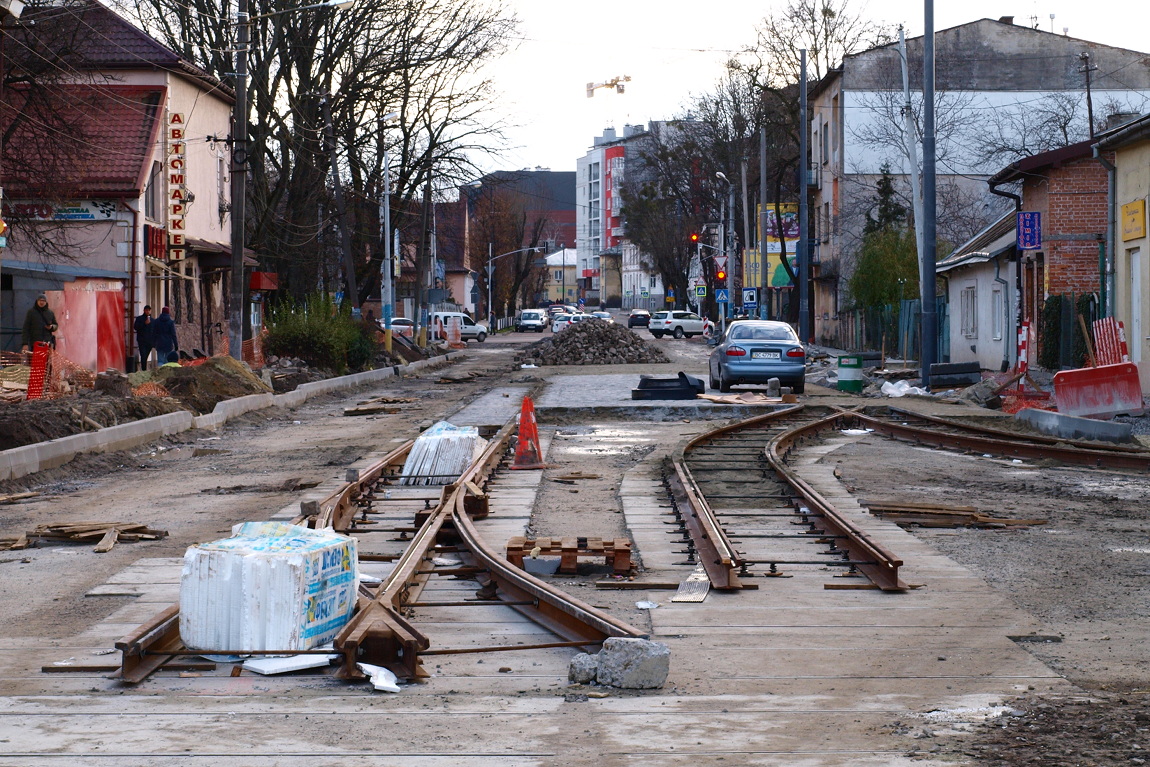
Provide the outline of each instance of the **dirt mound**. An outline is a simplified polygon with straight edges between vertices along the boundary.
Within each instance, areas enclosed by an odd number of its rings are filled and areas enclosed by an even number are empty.
[[[208,413],[221,401],[251,394],[267,393],[272,390],[244,364],[230,357],[218,356],[198,365],[182,367],[162,367],[153,374],[153,381],[163,387],[187,409],[199,414]]]
[[[80,433],[86,428],[82,425],[81,415],[105,427],[182,410],[183,406],[174,400],[159,398],[120,398],[83,390],[77,396],[58,399],[25,401],[8,405],[0,405],[0,450],[14,448]],[[88,430],[94,429],[89,422]]]
[[[597,320],[588,320],[568,327],[550,337],[529,345],[515,357],[518,362],[532,361],[542,365],[600,365],[646,363],[666,363],[670,361],[662,350],[649,344],[628,329],[616,324]]]

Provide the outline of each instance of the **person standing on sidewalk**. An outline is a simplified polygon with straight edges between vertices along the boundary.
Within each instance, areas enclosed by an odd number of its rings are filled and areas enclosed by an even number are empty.
[[[144,305],[142,314],[135,318],[134,325],[140,361],[140,370],[146,370],[149,357],[153,348],[152,307],[148,305]]]
[[[36,342],[44,342],[55,348],[55,339],[54,334],[58,328],[58,324],[54,314],[48,307],[46,295],[42,293],[37,297],[35,304],[27,311],[22,331],[22,352],[31,352]]]
[[[165,306],[161,310],[161,314],[152,324],[152,344],[157,353],[157,367],[161,366],[167,362],[169,353],[173,351],[178,351],[178,341],[175,324],[171,316],[169,307]]]

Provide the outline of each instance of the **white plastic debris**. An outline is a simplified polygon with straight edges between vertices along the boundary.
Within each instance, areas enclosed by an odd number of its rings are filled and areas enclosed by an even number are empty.
[[[333,653],[326,655],[299,655],[283,657],[272,657],[254,658],[243,661],[243,669],[263,675],[272,675],[312,668],[317,668],[326,666],[342,656]]]
[[[187,648],[211,652],[260,650],[301,651],[329,643],[353,614],[357,593],[357,555],[355,539],[326,530],[317,530],[275,522],[251,522],[235,526],[232,538],[193,546],[185,553],[180,592],[180,635]]]
[[[435,566],[440,567],[455,567],[461,565],[462,561],[458,559],[447,557],[435,557],[432,561]]]
[[[840,433],[851,436],[860,436],[865,435],[873,431],[873,429],[841,429]]]
[[[927,390],[917,387],[912,386],[904,380],[893,382],[888,381],[883,383],[881,389],[881,393],[890,397],[902,397],[910,394],[919,395],[930,395]]]
[[[397,693],[402,690],[398,685],[398,680],[394,673],[383,667],[372,664],[364,663],[357,663],[357,668],[362,672],[368,676],[371,683],[376,690],[386,692]]]
[[[639,601],[635,603],[637,608],[642,609],[655,609],[659,607],[659,603],[650,601]]]

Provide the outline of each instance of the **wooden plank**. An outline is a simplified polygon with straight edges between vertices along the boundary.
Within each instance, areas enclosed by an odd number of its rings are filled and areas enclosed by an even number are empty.
[[[105,553],[111,550],[115,545],[119,536],[119,531],[115,528],[111,528],[106,532],[97,545],[93,549],[94,553]]]

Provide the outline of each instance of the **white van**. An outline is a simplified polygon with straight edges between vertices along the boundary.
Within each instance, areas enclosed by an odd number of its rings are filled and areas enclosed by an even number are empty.
[[[545,311],[541,309],[523,309],[518,314],[515,327],[517,332],[522,332],[533,331],[542,333],[547,328],[547,321],[545,317]]]
[[[489,333],[487,327],[474,321],[471,317],[461,312],[435,312],[431,314],[430,326],[434,340],[447,340],[447,333],[448,323],[457,318],[461,324],[461,337],[463,341],[474,340],[478,342],[483,342]]]

